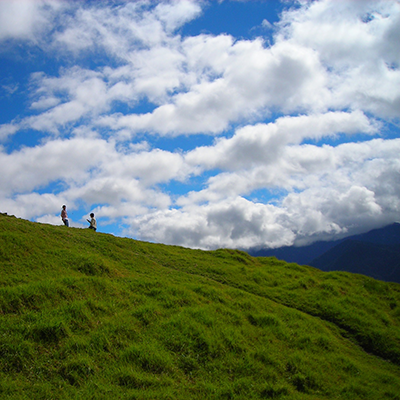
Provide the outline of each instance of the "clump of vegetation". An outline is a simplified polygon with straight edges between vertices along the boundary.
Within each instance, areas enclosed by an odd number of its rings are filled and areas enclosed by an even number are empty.
[[[364,276],[345,273],[325,273],[310,267],[288,264],[273,258],[253,258],[237,250],[202,251],[142,242],[84,230],[33,223],[5,215],[0,215],[0,381],[0,399],[38,399],[279,399],[400,399],[400,285],[377,281]]]

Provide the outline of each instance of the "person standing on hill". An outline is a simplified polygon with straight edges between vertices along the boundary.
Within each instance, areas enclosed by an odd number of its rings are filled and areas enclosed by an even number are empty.
[[[97,228],[97,224],[96,220],[94,216],[94,213],[91,213],[90,215],[91,219],[89,220],[88,218],[87,220],[90,224],[89,229],[93,229],[96,233]]]
[[[61,218],[65,226],[69,227],[69,222],[67,213],[66,209],[66,205],[63,205],[62,208],[61,214]]]

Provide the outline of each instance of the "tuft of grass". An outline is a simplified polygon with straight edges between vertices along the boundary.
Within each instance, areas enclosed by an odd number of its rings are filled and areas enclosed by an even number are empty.
[[[286,263],[273,258],[253,258],[241,251],[226,249],[208,252],[142,242],[84,230],[33,223],[0,214],[0,398],[8,400],[57,399],[278,399],[303,400],[336,399],[400,399],[400,285],[377,281],[364,276],[345,273],[325,273],[310,267]]]

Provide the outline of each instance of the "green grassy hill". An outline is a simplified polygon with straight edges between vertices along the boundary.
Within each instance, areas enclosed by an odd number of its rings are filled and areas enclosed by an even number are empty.
[[[0,399],[158,399],[291,399],[400,399],[400,285],[378,281],[364,276],[345,273],[326,273],[313,268],[284,263],[274,258],[253,258],[242,252],[233,250],[202,251],[135,241],[85,230],[34,223],[0,214]]]

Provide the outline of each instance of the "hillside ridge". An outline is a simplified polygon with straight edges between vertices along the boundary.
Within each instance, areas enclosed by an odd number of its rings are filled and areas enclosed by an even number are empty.
[[[0,338],[0,396],[5,399],[70,398],[167,399],[260,399],[264,398],[311,399],[349,398],[354,399],[395,399],[400,390],[400,285],[345,272],[325,273],[315,268],[286,263],[275,258],[255,258],[242,251],[227,249],[204,251],[144,242],[81,229],[35,223],[0,214],[0,263],[2,270],[0,281]]]

